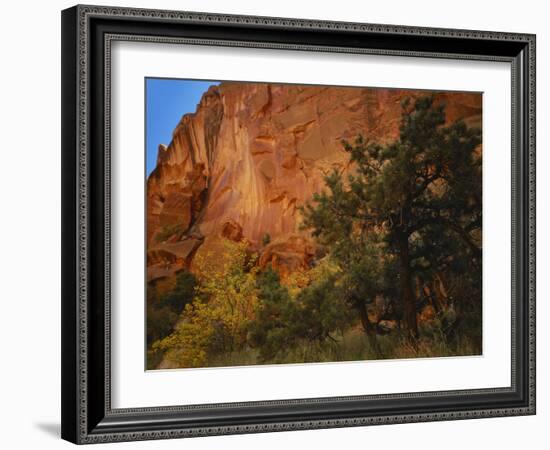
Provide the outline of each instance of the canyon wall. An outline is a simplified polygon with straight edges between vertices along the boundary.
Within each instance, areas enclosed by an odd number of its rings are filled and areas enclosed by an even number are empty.
[[[341,139],[353,141],[360,133],[368,139],[382,143],[398,138],[402,99],[406,97],[416,97],[426,92],[412,90],[288,85],[280,84],[224,82],[210,88],[203,96],[195,113],[185,115],[174,131],[169,146],[159,145],[157,165],[147,180],[147,260],[149,281],[168,276],[183,268],[189,268],[197,252],[219,252],[222,237],[235,240],[247,239],[252,249],[259,251],[261,266],[270,263],[284,275],[298,268],[307,266],[316,251],[307,233],[300,229],[301,216],[298,208],[324,187],[324,176],[334,169],[348,171],[348,156],[342,149]],[[437,93],[436,102],[445,102],[447,122],[464,119],[468,125],[481,127],[481,93]]]

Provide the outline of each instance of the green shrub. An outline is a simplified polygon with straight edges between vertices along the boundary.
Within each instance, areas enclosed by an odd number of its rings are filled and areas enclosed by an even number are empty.
[[[259,349],[259,357],[262,362],[272,361],[276,362],[284,361],[288,353],[301,347],[308,355],[329,341],[329,346],[336,341],[333,334],[338,333],[342,334],[353,318],[353,314],[349,306],[345,303],[337,285],[337,275],[326,271],[316,271],[320,279],[313,279],[311,283],[298,292],[295,298],[291,296],[287,287],[281,284],[278,274],[269,267],[257,279],[259,304],[256,313],[256,318],[250,325],[250,343]],[[307,360],[311,357],[304,355]]]
[[[179,240],[183,234],[186,230],[182,224],[174,224],[165,226],[156,234],[155,239],[158,242],[163,242],[175,234]]]
[[[195,289],[197,285],[197,280],[194,275],[186,271],[181,271],[176,276],[176,286],[168,293],[158,298],[154,287],[150,286],[147,288],[152,291],[148,293],[147,308],[147,315],[146,319],[147,327],[147,341],[148,345],[169,335],[172,331],[186,305],[192,301],[195,294]]]

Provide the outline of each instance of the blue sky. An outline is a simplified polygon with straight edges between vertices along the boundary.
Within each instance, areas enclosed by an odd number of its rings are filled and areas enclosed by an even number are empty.
[[[159,144],[168,145],[172,138],[172,132],[184,114],[194,112],[203,94],[212,85],[220,84],[218,81],[204,81],[172,79],[146,78],[146,174],[149,175],[156,165],[157,154]]]

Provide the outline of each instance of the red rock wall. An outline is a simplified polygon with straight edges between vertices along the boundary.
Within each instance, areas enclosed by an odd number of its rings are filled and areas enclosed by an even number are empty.
[[[342,150],[341,139],[353,140],[358,134],[381,143],[398,138],[402,100],[407,96],[415,97],[426,92],[394,89],[354,88],[225,82],[205,93],[195,113],[185,115],[174,131],[172,142],[166,147],[160,146],[156,168],[149,177],[147,202],[148,251],[156,256],[151,258],[149,279],[157,278],[189,265],[195,252],[216,249],[216,240],[230,228],[232,235],[241,236],[260,249],[263,235],[270,234],[271,242],[264,251],[261,260],[279,257],[291,261],[293,269],[301,258],[305,262],[311,249],[304,241],[308,237],[299,229],[300,215],[296,207],[310,199],[313,193],[324,188],[323,176],[334,168],[346,170],[348,155]],[[469,125],[481,126],[481,95],[473,93],[436,93],[436,102],[445,102],[448,123],[462,117]],[[159,239],[157,235],[168,227],[177,229],[178,233],[168,239]],[[158,256],[168,254],[174,255],[161,263]]]

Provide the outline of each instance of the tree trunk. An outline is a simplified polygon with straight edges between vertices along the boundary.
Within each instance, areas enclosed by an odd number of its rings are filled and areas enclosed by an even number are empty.
[[[400,286],[405,318],[405,322],[409,337],[415,340],[418,338],[418,330],[416,312],[415,298],[412,287],[412,273],[410,265],[409,246],[407,233],[402,233],[399,237],[400,280]]]
[[[360,318],[364,331],[367,336],[370,345],[377,357],[382,357],[380,346],[377,337],[376,328],[374,324],[369,321],[366,304],[360,304],[359,307]]]

